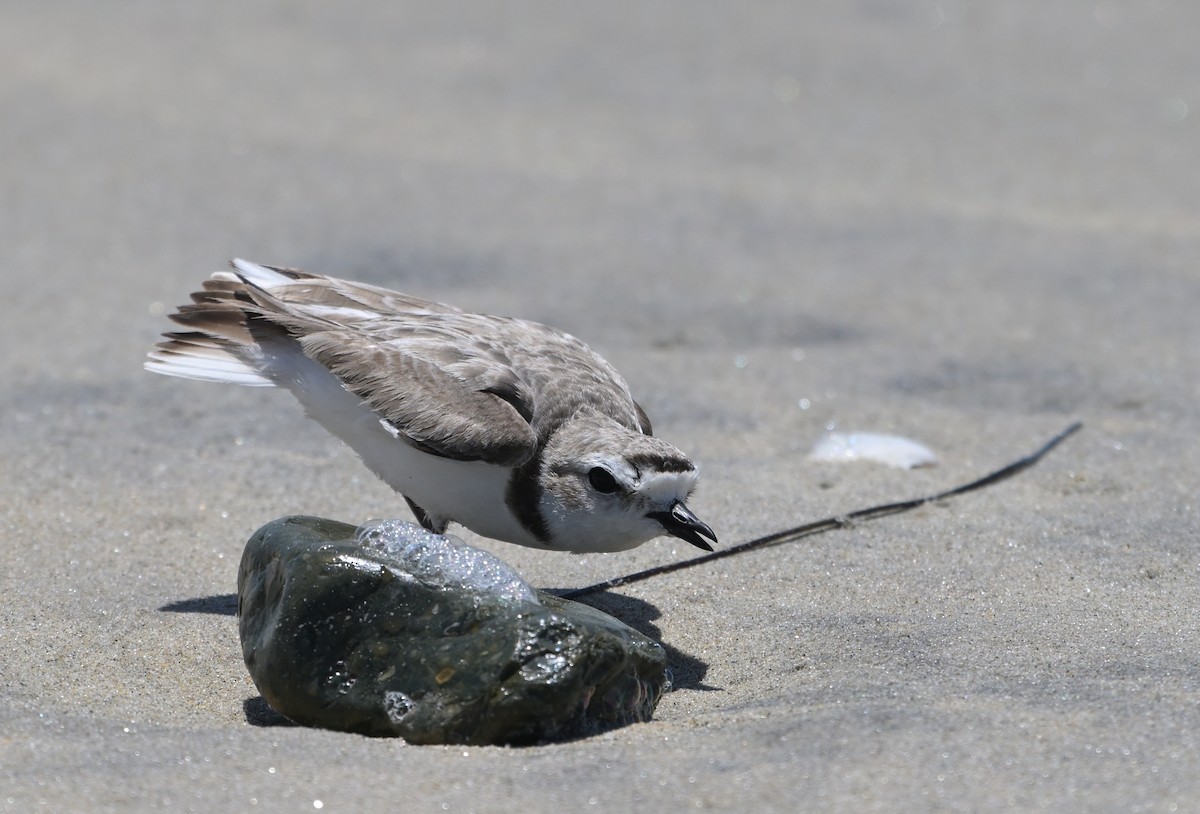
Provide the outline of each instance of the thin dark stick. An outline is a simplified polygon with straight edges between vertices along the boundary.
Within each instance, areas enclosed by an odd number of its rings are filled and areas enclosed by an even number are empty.
[[[714,561],[752,550],[789,542],[826,531],[845,527],[858,522],[910,511],[923,505],[957,496],[989,486],[1009,478],[1036,464],[1046,455],[1070,436],[1082,428],[1082,422],[1077,421],[1068,426],[1033,453],[973,481],[933,495],[865,508],[843,515],[828,518],[764,536],[715,552],[691,559],[667,564],[570,591],[561,595],[565,598],[572,599]]]

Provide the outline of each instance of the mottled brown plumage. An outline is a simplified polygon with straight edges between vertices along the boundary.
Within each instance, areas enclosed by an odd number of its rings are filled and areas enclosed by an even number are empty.
[[[235,260],[231,272],[216,272],[171,318],[188,330],[166,334],[145,366],[153,372],[196,379],[284,387],[296,395],[308,413],[353,447],[373,471],[407,497],[424,524],[440,532],[453,519],[483,534],[523,544],[574,550],[616,550],[639,544],[665,530],[703,547],[713,532],[686,511],[671,513],[695,486],[693,463],[673,446],[651,436],[650,423],[617,370],[573,336],[535,322],[475,314],[373,286]],[[616,479],[614,491],[598,490],[590,481],[598,467]]]

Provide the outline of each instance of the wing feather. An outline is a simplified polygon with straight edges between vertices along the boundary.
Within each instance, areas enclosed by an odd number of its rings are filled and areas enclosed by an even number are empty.
[[[397,436],[423,450],[450,458],[518,466],[532,457],[540,440],[583,405],[602,412],[631,429],[650,435],[650,424],[617,371],[575,338],[542,325],[513,319],[465,313],[456,308],[370,285],[235,259],[230,270],[217,272],[171,317],[187,330],[171,334],[152,354],[146,368],[158,373],[239,383],[289,385],[287,364],[275,367],[289,352],[302,353],[330,371],[345,388],[363,400]]]
[[[330,370],[349,390],[364,400],[372,410],[421,449],[458,460],[478,460],[505,466],[518,466],[533,456],[537,440],[531,427],[518,409],[503,397],[453,375],[437,365],[401,351],[385,343],[374,342],[357,333],[333,330],[309,334],[298,339],[305,354]]]

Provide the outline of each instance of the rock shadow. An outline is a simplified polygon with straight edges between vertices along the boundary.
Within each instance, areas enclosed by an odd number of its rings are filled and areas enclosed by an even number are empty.
[[[298,725],[270,707],[261,696],[247,697],[243,702],[243,711],[248,724],[258,727],[294,727]]]
[[[663,641],[660,630],[653,622],[662,616],[657,607],[646,601],[616,594],[598,593],[579,601],[615,617],[639,632],[661,643],[667,653],[673,688],[709,691],[722,689],[702,682],[709,667],[708,663]],[[237,616],[238,605],[237,594],[222,594],[178,600],[158,607],[159,612],[186,613],[200,613],[229,616]],[[560,594],[567,593],[567,589],[550,589],[550,593]],[[278,716],[283,722],[288,719]],[[263,708],[269,710],[263,702]]]
[[[617,594],[600,592],[572,600],[588,605],[614,617],[630,627],[660,643],[666,651],[673,689],[685,689],[705,691],[718,691],[724,688],[704,684],[709,664],[696,656],[683,651],[664,641],[660,629],[653,623],[663,615],[656,606],[643,600]],[[569,589],[546,589],[551,593],[559,595],[569,593]]]
[[[236,616],[238,609],[238,598],[236,594],[221,594],[180,600],[162,605],[157,609],[161,612],[188,613],[204,613],[231,616]]]

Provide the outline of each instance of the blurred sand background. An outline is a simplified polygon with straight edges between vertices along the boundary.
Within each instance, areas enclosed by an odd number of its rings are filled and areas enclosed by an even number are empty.
[[[887,1],[726,4],[8,2],[0,13],[0,803],[4,811],[765,811],[1194,810],[1200,799],[1199,450],[1200,276],[1200,7],[1192,3]],[[730,544],[815,518],[943,489],[1025,453],[1078,417],[1087,429],[1019,479],[949,503],[631,586],[597,602],[670,645],[678,689],[664,698],[653,722],[570,743],[527,748],[421,747],[283,725],[264,712],[242,663],[231,599],[243,541],[268,519],[299,512],[352,521],[407,514],[404,504],[281,393],[170,380],[142,373],[141,362],[172,308],[231,255],[350,277],[475,309],[547,321],[581,336],[623,370],[658,431],[700,461],[705,481],[692,506]],[[662,539],[623,555],[574,557],[489,545],[541,587],[573,587],[693,554],[685,543]],[[933,446],[942,464],[914,471],[808,462],[807,450],[828,428],[895,432]]]

